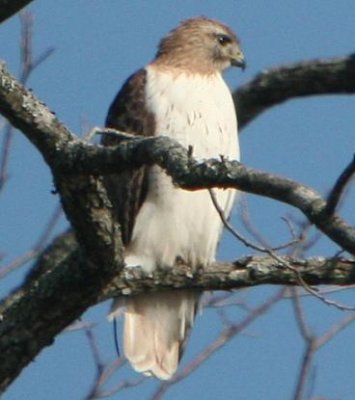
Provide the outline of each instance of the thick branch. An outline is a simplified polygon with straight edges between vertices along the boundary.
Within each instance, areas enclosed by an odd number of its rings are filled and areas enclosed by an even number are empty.
[[[119,295],[137,294],[146,291],[153,291],[173,288],[177,289],[192,288],[204,291],[215,290],[229,290],[266,284],[287,285],[300,285],[300,279],[310,285],[347,285],[355,283],[355,261],[338,258],[328,258],[320,257],[303,260],[287,257],[282,257],[278,260],[268,256],[258,257],[254,256],[241,259],[234,262],[217,262],[205,268],[193,271],[189,268],[180,265],[169,271],[160,270],[150,274],[144,273],[141,268],[127,268],[118,276],[104,293],[102,299],[110,298]],[[297,270],[298,274],[296,275],[292,268]],[[292,269],[285,267],[287,263]]]
[[[80,316],[82,312],[94,302],[102,301],[113,296],[137,294],[143,291],[188,288],[194,288],[202,290],[227,290],[263,284],[276,284],[297,285],[300,277],[307,283],[311,285],[331,284],[348,285],[355,283],[355,262],[337,258],[333,259],[317,258],[302,260],[287,258],[280,258],[297,270],[299,275],[271,257],[247,257],[232,263],[216,263],[206,268],[195,271],[180,265],[168,272],[163,270],[147,275],[139,268],[126,269],[116,276],[110,285],[98,293],[96,280],[101,278],[80,255],[73,235],[67,234],[61,237],[42,257],[24,285],[10,296],[0,307],[1,322],[0,327],[0,350],[3,361],[0,365],[0,389],[4,390],[27,363],[31,361],[43,347],[52,344],[54,336],[71,322]]]
[[[315,60],[297,63],[271,69],[258,74],[252,81],[244,85],[234,92],[234,98],[238,111],[238,123],[241,128],[244,127],[263,112],[272,107],[288,100],[305,96],[324,95],[355,94],[355,56],[351,55],[346,57],[338,58]]]
[[[355,255],[355,228],[348,225],[339,216],[327,213],[327,203],[314,189],[294,181],[247,167],[236,161],[218,160],[212,159],[200,164],[191,158],[187,150],[173,140],[166,137],[161,137],[145,139],[137,139],[123,135],[124,141],[118,147],[106,148],[79,143],[66,148],[61,155],[62,161],[58,157],[56,168],[64,173],[83,173],[102,174],[122,171],[148,164],[157,164],[166,170],[173,178],[175,183],[186,189],[193,190],[216,187],[233,187],[240,190],[274,199],[298,208],[319,229],[343,249]]]
[[[80,253],[74,241],[64,246],[64,252],[57,242],[43,257],[47,262],[47,267],[40,266],[32,274],[23,287],[5,300],[0,310],[2,321],[0,325],[0,350],[6,362],[0,363],[0,388],[4,389],[16,377],[23,367],[67,325],[75,319],[89,306],[113,293],[108,285],[118,275],[122,266],[122,246],[118,227],[113,221],[108,200],[97,170],[93,174],[64,174],[62,155],[72,155],[67,160],[68,164],[77,165],[80,158],[88,165],[95,158],[116,157],[120,151],[125,158],[125,168],[142,163],[142,155],[149,155],[151,162],[156,162],[172,174],[181,185],[187,188],[196,189],[202,186],[235,186],[243,190],[267,195],[298,207],[324,232],[341,246],[351,252],[354,248],[354,229],[348,226],[336,216],[324,219],[324,200],[311,189],[287,180],[272,176],[266,191],[261,180],[271,178],[266,174],[254,171],[235,163],[212,161],[205,164],[197,164],[187,157],[186,151],[162,137],[161,142],[171,147],[164,155],[161,149],[153,149],[157,144],[127,142],[119,148],[105,150],[85,145],[74,138],[46,107],[15,81],[1,64],[0,69],[0,111],[13,125],[21,130],[42,154],[51,169],[67,215],[76,233],[81,249]],[[248,121],[258,115],[251,103],[238,113],[241,119],[249,113]],[[182,157],[182,163],[174,167],[173,147]],[[187,273],[185,283],[179,278],[180,283],[191,286],[191,276]],[[127,292],[127,275],[123,287],[119,288],[119,277],[116,283],[118,289]],[[145,286],[160,284],[160,280],[146,281]],[[170,277],[166,277],[165,285],[161,280],[161,286],[165,288]],[[268,106],[276,104],[271,95]],[[228,272],[229,280],[234,275]],[[239,279],[237,287],[242,287]],[[172,286],[180,287],[177,282]],[[134,292],[131,286],[129,291]]]
[[[101,268],[102,274],[107,266],[110,276],[115,265],[116,269],[123,262],[120,257],[122,246],[120,240],[119,227],[112,217],[109,201],[100,178],[86,175],[67,176],[56,172],[56,165],[62,154],[66,153],[72,144],[79,142],[45,105],[19,83],[6,71],[5,66],[0,64],[0,112],[34,144],[40,152],[53,172],[54,181],[57,189],[60,194],[64,210],[74,229],[82,249],[91,261]]]
[[[0,113],[16,128],[23,132],[26,137],[36,146],[49,165],[51,165],[52,160],[56,158],[56,154],[60,153],[70,142],[74,141],[74,138],[64,125],[58,121],[53,112],[47,108],[45,104],[39,100],[13,77],[6,69],[4,63],[0,63]]]
[[[203,187],[235,187],[241,190],[270,197],[279,201],[285,202],[301,210],[309,220],[341,247],[351,253],[355,254],[355,229],[349,226],[336,215],[328,215],[325,211],[325,202],[320,195],[308,187],[286,179],[249,169],[235,162],[213,160],[203,164],[194,163],[183,148],[173,141],[163,137],[134,141],[127,141],[116,149],[106,149],[86,144],[74,138],[46,107],[20,85],[2,66],[0,70],[1,83],[0,88],[0,111],[34,143],[51,167],[63,200],[64,207],[78,235],[79,240],[85,251],[92,253],[93,246],[103,244],[102,250],[105,250],[106,244],[102,239],[108,237],[107,233],[103,236],[98,234],[97,227],[105,212],[107,216],[106,228],[110,225],[110,214],[105,207],[100,206],[95,215],[96,222],[90,225],[93,215],[92,204],[106,204],[100,179],[68,176],[62,174],[66,172],[101,174],[139,166],[143,164],[158,164],[174,177],[175,182],[187,189],[197,189]],[[107,260],[105,251],[99,253]],[[74,197],[78,200],[73,208]],[[82,193],[87,193],[88,197],[82,196]],[[93,196],[99,197],[93,201]],[[96,242],[99,235],[100,239]]]
[[[112,216],[110,203],[100,177],[87,175],[66,176],[55,172],[54,166],[57,155],[76,140],[45,106],[19,84],[5,71],[4,66],[0,66],[0,111],[15,127],[19,128],[38,149],[53,171],[53,177],[65,211],[80,244],[81,251],[65,251],[60,257],[72,259],[70,270],[63,265],[51,274],[40,275],[36,286],[31,286],[31,290],[26,291],[26,286],[19,291],[25,293],[24,297],[17,296],[6,299],[6,305],[10,301],[11,305],[2,315],[3,320],[0,326],[0,347],[3,351],[3,361],[0,366],[0,390],[5,388],[18,374],[39,352],[43,347],[51,343],[56,335],[67,325],[80,316],[83,311],[96,303],[99,295],[123,267],[121,236],[119,226]],[[14,328],[17,335],[8,332]]]
[[[1,23],[15,14],[28,5],[33,0],[0,0],[0,23]]]
[[[21,287],[5,299],[0,305],[0,351],[2,358],[0,365],[0,393],[8,387],[26,365],[35,358],[43,348],[52,344],[55,336],[72,322],[79,318],[86,309],[100,301],[103,293],[107,292],[107,286],[119,273],[112,259],[112,269],[92,262],[88,257],[84,257],[72,232],[63,234],[46,250]]]

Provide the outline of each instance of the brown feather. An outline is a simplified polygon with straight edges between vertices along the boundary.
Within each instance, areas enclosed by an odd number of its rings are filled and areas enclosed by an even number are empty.
[[[110,106],[106,121],[106,126],[115,129],[139,136],[153,136],[155,131],[155,124],[154,115],[147,110],[145,106],[145,94],[146,72],[142,69],[129,77]],[[109,197],[112,203],[114,212],[121,226],[123,243],[128,246],[132,233],[135,218],[146,196],[148,188],[147,166],[139,169],[118,174],[109,175],[104,178]],[[119,141],[112,135],[107,135],[102,137],[102,144],[106,146],[116,145]]]

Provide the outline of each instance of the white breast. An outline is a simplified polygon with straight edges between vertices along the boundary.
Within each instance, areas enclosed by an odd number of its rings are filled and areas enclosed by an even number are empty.
[[[205,265],[214,260],[216,249],[222,229],[221,220],[211,201],[208,191],[204,190],[190,192],[174,187],[170,178],[159,167],[153,167],[150,172],[148,195],[137,216],[130,245],[127,250],[126,259],[127,265],[142,265],[148,272],[159,266],[168,267],[173,265],[178,257],[192,266]],[[146,102],[150,111],[155,115],[157,134],[172,137],[186,147],[193,146],[193,156],[200,160],[214,157],[218,158],[222,155],[230,159],[239,159],[239,151],[236,116],[233,101],[229,90],[220,74],[209,76],[173,74],[161,71],[150,65],[147,69]],[[228,216],[232,206],[235,191],[218,189],[215,193],[219,204]]]

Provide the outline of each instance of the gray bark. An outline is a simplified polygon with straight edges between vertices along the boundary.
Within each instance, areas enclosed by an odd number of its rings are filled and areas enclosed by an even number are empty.
[[[4,362],[0,363],[0,388],[4,391],[20,372],[45,346],[50,345],[61,330],[77,318],[89,307],[113,295],[138,293],[143,290],[161,290],[169,288],[197,287],[204,290],[222,290],[267,283],[296,285],[301,279],[310,284],[354,284],[354,264],[351,260],[333,259],[294,260],[288,259],[281,262],[269,257],[244,259],[231,263],[217,263],[202,271],[193,272],[180,266],[169,273],[160,270],[153,276],[146,276],[138,269],[123,271],[122,247],[119,226],[113,221],[110,204],[102,183],[102,174],[127,168],[135,168],[144,163],[161,165],[184,188],[194,190],[203,187],[232,187],[285,202],[301,210],[311,222],[343,249],[355,253],[355,229],[327,209],[327,201],[312,189],[293,181],[250,169],[238,163],[214,160],[198,165],[181,146],[165,138],[142,141],[125,140],[116,148],[106,149],[86,144],[75,138],[44,104],[17,82],[1,64],[0,69],[0,112],[33,143],[52,171],[55,184],[66,214],[74,231],[61,236],[48,248],[22,286],[3,301],[0,307],[0,349]],[[355,93],[351,56],[343,59],[302,63],[299,68],[288,67],[272,70],[251,82],[239,90],[238,110],[239,118],[244,126],[264,110],[287,99],[304,95]],[[303,93],[298,87],[303,77],[318,82]],[[328,73],[335,76],[330,79],[325,79],[324,65]]]

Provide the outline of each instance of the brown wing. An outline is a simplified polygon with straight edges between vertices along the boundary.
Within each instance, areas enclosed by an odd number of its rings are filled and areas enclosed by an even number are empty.
[[[142,69],[128,78],[110,106],[106,120],[106,127],[112,128],[136,135],[145,136],[153,136],[155,132],[155,122],[154,115],[147,110],[145,100],[146,70]],[[135,218],[146,196],[148,188],[148,177],[147,175],[148,167],[143,167],[139,169],[118,174],[109,175],[105,177],[105,184],[117,219],[121,226],[123,243],[127,245],[130,241],[134,224]],[[117,141],[113,135],[107,135],[102,138],[102,145],[111,146],[117,144]]]

